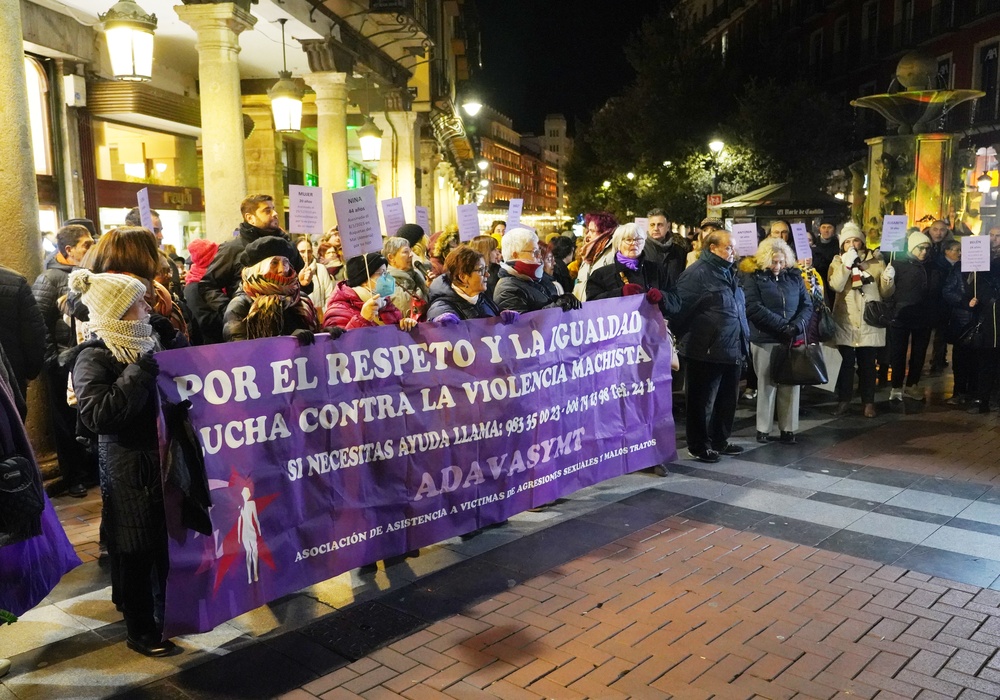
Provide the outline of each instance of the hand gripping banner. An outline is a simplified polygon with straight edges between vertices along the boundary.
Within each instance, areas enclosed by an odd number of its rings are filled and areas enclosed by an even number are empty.
[[[595,483],[673,459],[677,455],[671,407],[670,345],[662,316],[642,295],[587,303],[578,311],[547,310],[522,316],[510,325],[489,318],[447,326],[426,322],[409,333],[390,327],[351,330],[335,340],[324,334],[305,347],[289,336],[160,352],[158,385],[163,407],[190,402],[184,431],[161,413],[161,455],[179,453],[166,428],[192,436],[187,454],[202,452],[212,506],[199,514],[205,535],[184,527],[180,513],[190,514],[191,475],[169,474],[165,489],[171,554],[164,631],[169,636],[206,630],[275,599],[364,564],[419,548],[492,524]]]

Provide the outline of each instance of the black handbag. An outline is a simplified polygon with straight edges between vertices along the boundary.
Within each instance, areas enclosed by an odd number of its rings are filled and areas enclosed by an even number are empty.
[[[41,534],[41,516],[44,509],[44,499],[40,474],[32,462],[21,456],[13,456],[0,462],[0,547],[26,540]]]
[[[895,316],[895,306],[892,302],[886,301],[867,301],[864,306],[863,317],[864,323],[870,326],[878,328],[888,328]]]
[[[832,311],[826,305],[824,301],[818,301],[814,306],[814,313],[818,314],[817,331],[818,339],[822,342],[828,341],[834,338],[836,334],[836,325]]]
[[[795,346],[784,344],[778,344],[772,352],[770,366],[770,375],[772,383],[786,385],[819,385],[828,383],[828,374],[821,345],[815,343]]]

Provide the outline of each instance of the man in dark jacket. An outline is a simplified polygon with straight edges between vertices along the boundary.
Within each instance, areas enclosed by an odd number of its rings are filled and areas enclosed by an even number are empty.
[[[71,496],[81,498],[87,493],[83,480],[96,477],[97,460],[76,439],[77,411],[67,403],[68,369],[61,366],[58,359],[61,352],[76,345],[75,331],[64,320],[59,301],[68,292],[68,278],[95,242],[92,232],[82,224],[67,224],[56,233],[58,249],[31,288],[42,315],[44,326],[44,377],[46,384],[48,406],[62,480]]]
[[[290,241],[288,234],[281,230],[273,199],[271,195],[250,195],[241,202],[242,221],[239,227],[239,235],[221,244],[216,255],[198,286],[204,305],[197,320],[202,330],[204,342],[209,343],[222,342],[223,317],[227,306],[240,287],[242,268],[240,257],[247,245],[264,236],[280,236]],[[311,271],[307,268],[299,253],[293,246],[293,257],[289,260],[299,275],[301,290],[307,296],[312,290]]]
[[[951,241],[956,239],[954,233],[945,220],[935,220],[925,232],[930,239],[931,243],[927,258],[928,262],[939,271],[942,280],[946,279],[952,266],[945,254],[945,247]],[[948,364],[947,359],[947,344],[945,338],[948,326],[943,316],[933,327],[933,340],[931,346],[931,357],[930,376],[939,376]]]
[[[832,309],[835,297],[835,293],[830,286],[828,279],[830,266],[840,251],[834,223],[830,220],[823,220],[819,227],[819,233],[812,246],[812,265],[819,275],[823,283],[825,301],[828,307]]]
[[[649,227],[647,240],[643,250],[646,260],[658,265],[661,269],[661,276],[666,288],[674,287],[685,268],[687,254],[690,250],[689,244],[683,237],[673,234],[671,223],[662,209],[654,208],[648,212]]]
[[[705,219],[700,228],[708,232],[701,255],[680,277],[676,288],[669,296],[676,296],[680,311],[669,315],[678,339],[678,352],[687,362],[687,400],[686,427],[688,450],[695,460],[710,463],[719,462],[720,455],[739,455],[745,449],[729,441],[737,405],[741,368],[749,353],[749,328],[746,316],[744,292],[738,283],[735,267],[735,251],[730,235],[718,219]]]

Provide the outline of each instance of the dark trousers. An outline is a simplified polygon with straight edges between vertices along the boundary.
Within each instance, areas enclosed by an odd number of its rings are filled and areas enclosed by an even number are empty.
[[[111,558],[113,590],[125,619],[128,635],[133,638],[151,635],[159,635],[162,629],[163,599],[169,560],[165,541],[163,547],[153,551],[113,554]]]
[[[954,379],[953,395],[970,395],[976,386],[977,363],[976,352],[973,348],[956,344],[952,351],[952,363]]]
[[[850,402],[853,396],[854,376],[856,369],[859,383],[859,391],[863,404],[874,403],[875,399],[876,371],[876,359],[880,347],[863,347],[837,346],[843,360],[836,384],[836,391],[839,402]]]
[[[908,387],[918,384],[921,376],[930,339],[931,328],[921,328],[911,329],[903,327],[890,326],[887,330],[890,349],[890,358],[892,369],[892,388],[897,389],[904,387],[904,376]],[[909,349],[909,363],[907,368],[907,353]]]
[[[49,413],[61,476],[66,487],[81,484],[87,479],[94,479],[97,472],[96,460],[93,455],[86,447],[76,440],[77,410],[67,404],[67,392],[68,372],[58,366],[45,368],[44,373]]]
[[[1000,368],[1000,348],[983,348],[975,350],[977,361],[977,370],[978,389],[975,397],[980,400],[984,406],[988,406]]]
[[[738,399],[741,366],[736,364],[722,364],[686,358],[687,369],[686,380],[686,432],[688,449],[698,455],[709,449],[721,450],[727,443],[732,431]]]
[[[940,371],[945,367],[947,354],[947,342],[945,338],[947,323],[942,323],[933,328],[933,341],[931,347],[932,351],[931,358],[931,368]],[[954,361],[954,349],[953,351],[953,363]]]

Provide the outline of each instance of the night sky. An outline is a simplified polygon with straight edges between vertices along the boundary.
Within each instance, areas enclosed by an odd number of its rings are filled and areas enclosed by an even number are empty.
[[[583,119],[633,80],[634,74],[624,55],[624,43],[637,33],[645,16],[654,14],[664,0],[627,0],[599,6],[577,0],[474,0],[479,16],[483,66],[479,76],[483,102],[515,120],[514,128],[521,132],[541,133],[545,114],[565,113],[572,133],[575,118]]]

